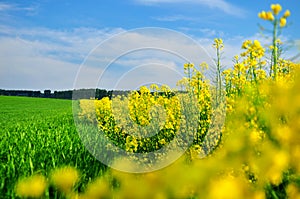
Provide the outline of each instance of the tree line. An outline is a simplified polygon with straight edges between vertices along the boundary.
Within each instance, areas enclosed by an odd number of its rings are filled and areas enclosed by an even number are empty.
[[[98,89],[84,89],[60,91],[56,91],[52,92],[51,90],[44,90],[43,92],[39,91],[27,90],[8,90],[0,89],[0,95],[9,96],[16,96],[35,97],[46,98],[67,99],[91,99],[89,98],[101,99],[104,97],[108,97],[111,99],[113,95],[128,95],[129,91],[117,90],[113,91],[113,90],[100,89],[96,88]]]

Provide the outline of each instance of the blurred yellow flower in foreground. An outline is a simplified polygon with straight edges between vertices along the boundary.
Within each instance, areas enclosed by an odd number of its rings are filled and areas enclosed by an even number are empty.
[[[45,177],[41,175],[35,175],[30,177],[19,181],[16,186],[16,194],[21,197],[28,197],[37,198],[42,197],[43,193],[44,194],[47,184]]]
[[[232,177],[226,177],[223,179],[215,181],[211,184],[209,198],[214,199],[238,199],[243,198],[244,193],[242,183],[238,180]]]
[[[77,170],[75,168],[71,167],[63,167],[61,168],[56,170],[52,173],[51,178],[51,182],[60,190],[64,192],[69,192],[79,179],[79,174]]]

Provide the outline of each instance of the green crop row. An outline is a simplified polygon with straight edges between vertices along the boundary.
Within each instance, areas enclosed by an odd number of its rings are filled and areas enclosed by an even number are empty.
[[[1,161],[0,174],[0,190],[1,198],[15,198],[15,193],[14,189],[16,183],[19,178],[26,177],[38,173],[44,175],[49,175],[49,172],[55,168],[60,167],[67,164],[78,168],[84,173],[81,177],[82,182],[87,182],[92,178],[101,174],[106,167],[96,160],[83,146],[74,124],[72,112],[72,102],[68,100],[45,99],[37,98],[13,97],[0,96],[0,132],[1,136],[0,147],[0,157]],[[54,190],[49,190],[48,197],[53,198],[56,193]],[[78,189],[83,189],[82,185],[78,185]]]

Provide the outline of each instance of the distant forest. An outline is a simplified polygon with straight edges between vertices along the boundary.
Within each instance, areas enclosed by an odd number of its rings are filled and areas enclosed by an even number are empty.
[[[0,89],[0,95],[11,96],[18,96],[35,97],[46,98],[67,99],[91,99],[89,98],[101,99],[104,97],[108,97],[111,99],[113,95],[128,95],[129,91],[115,90],[117,91],[109,90],[110,91],[103,89],[82,89],[76,90],[56,91],[52,92],[51,90],[44,90],[44,92],[39,91],[25,90],[6,90]]]

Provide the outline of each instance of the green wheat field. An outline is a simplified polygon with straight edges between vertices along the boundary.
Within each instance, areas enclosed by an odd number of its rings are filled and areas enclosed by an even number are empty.
[[[39,173],[47,176],[52,169],[66,164],[77,168],[84,172],[81,176],[82,183],[89,181],[93,177],[100,175],[107,168],[94,158],[84,147],[75,128],[72,112],[72,100],[67,100],[36,98],[20,97],[0,96],[0,122],[1,126],[0,131],[1,135],[1,139],[0,143],[1,147],[0,158],[2,163],[0,169],[0,182],[1,198],[10,198],[14,196],[14,187],[20,176],[29,176],[33,174]]]

